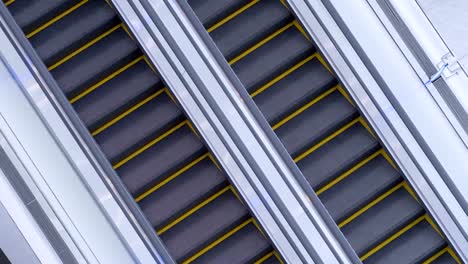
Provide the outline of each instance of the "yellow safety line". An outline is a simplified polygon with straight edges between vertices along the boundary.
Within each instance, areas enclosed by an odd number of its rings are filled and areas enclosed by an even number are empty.
[[[362,256],[360,258],[361,261],[363,261],[380,250],[407,231],[409,230],[416,225],[421,222],[425,219],[424,215],[423,215],[412,222],[391,236],[372,249]]]
[[[377,139],[377,137],[373,131],[364,119],[364,117],[363,119],[361,115],[361,120],[360,122],[366,130],[370,133],[373,138]]]
[[[240,14],[251,7],[259,2],[259,0],[253,0],[253,1],[245,5],[228,16],[218,22],[206,30],[210,33],[220,27]]]
[[[309,149],[295,158],[293,159],[296,163],[303,159],[307,156],[336,137],[349,128],[359,122],[360,118],[361,117],[358,117],[350,122],[321,141],[320,142]]]
[[[85,50],[107,36],[114,32],[118,29],[121,28],[122,24],[118,24],[100,35],[79,48],[61,59],[52,65],[48,67],[48,70],[51,71],[69,60]]]
[[[341,86],[339,89],[339,91],[346,99],[351,105],[355,106],[354,102],[353,101],[350,97],[348,93],[345,91],[344,90]]]
[[[198,132],[194,127],[192,123],[188,120],[187,123],[188,126],[193,133],[199,138],[201,138]]]
[[[294,20],[293,22],[295,26],[306,39],[310,42],[311,42],[309,37],[303,28],[297,20]]]
[[[205,247],[194,255],[187,259],[182,262],[183,264],[187,264],[192,262],[213,248],[234,234],[252,222],[252,218],[250,218],[239,225],[233,229],[223,235]]]
[[[267,235],[265,234],[263,229],[258,223],[255,219],[253,219],[253,223],[255,226],[260,232],[263,236],[264,237],[268,239]]]
[[[206,153],[201,156],[197,158],[174,173],[172,174],[164,180],[146,191],[135,199],[137,203],[138,202],[139,202],[160,188],[165,185],[169,182],[182,174],[203,160],[209,156],[209,153]]]
[[[287,76],[308,62],[317,57],[318,53],[314,53],[314,54],[308,57],[295,65],[282,73],[261,87],[252,93],[251,96],[254,97],[261,93],[262,92]]]
[[[220,171],[223,171],[217,160],[210,154],[212,153],[209,153],[209,157],[210,159]]]
[[[230,59],[229,64],[234,64],[255,50],[269,41],[275,37],[282,33],[294,25],[293,24],[292,22],[288,24],[279,29],[264,39],[248,49],[242,53],[231,60]]]
[[[86,89],[82,92],[76,96],[71,99],[70,102],[72,104],[79,100],[107,82],[128,69],[143,59],[143,56],[140,56],[126,65],[109,75],[97,83]]]
[[[433,262],[445,253],[448,253],[448,247],[446,247],[442,249],[432,256],[423,262],[423,264],[429,264]]]
[[[365,206],[357,211],[346,219],[339,223],[338,226],[341,228],[345,226],[347,224],[351,222],[372,207],[386,198],[399,189],[403,187],[403,182],[401,182],[389,190],[387,191]]]
[[[382,148],[374,153],[370,156],[360,162],[330,182],[316,192],[317,196],[328,190],[341,181],[346,178],[353,173],[373,159],[382,154]]]
[[[274,254],[277,259],[280,263],[280,264],[284,264],[284,262],[282,258],[276,250],[274,253]]]
[[[275,130],[282,126],[305,111],[309,108],[317,103],[335,91],[336,91],[336,86],[329,89],[318,96],[308,103],[304,105],[271,127],[274,131]]]
[[[287,5],[286,0],[280,0],[280,1],[289,11],[289,6]]]
[[[166,88],[164,87],[156,92],[152,95],[146,98],[119,115],[100,127],[92,132],[92,136],[96,136],[97,135],[109,127],[113,125],[139,108],[145,104],[158,96],[164,92],[166,92]]]
[[[274,256],[274,251],[272,251],[268,253],[253,263],[256,264],[260,264],[264,262],[271,257]]]
[[[159,74],[158,73],[155,69],[152,64],[146,56],[144,56],[144,59],[147,64],[150,68],[155,74]]]
[[[230,185],[222,189],[209,197],[199,204],[189,210],[162,228],[157,231],[157,234],[160,235],[167,231],[168,230],[188,217],[215,199],[230,190],[232,190]]]
[[[142,153],[149,148],[161,141],[168,136],[180,128],[187,124],[187,120],[185,120],[173,127],[161,135],[146,144],[125,158],[114,165],[112,166],[115,170],[122,166],[129,161]]]
[[[414,192],[412,188],[410,187],[406,181],[404,183],[404,187],[407,192],[417,201],[419,202],[419,198],[417,196]]]
[[[6,2],[5,1],[5,6],[7,6],[7,7],[13,3],[14,2],[16,1],[14,0],[10,0]]]
[[[462,264],[461,260],[460,259],[456,253],[450,248],[449,247],[448,252],[454,259],[458,264]]]
[[[44,24],[40,26],[36,29],[26,35],[27,38],[30,38],[37,34],[43,30],[50,26],[56,22],[69,14],[83,5],[88,2],[88,0],[84,0],[76,4],[59,15],[53,18]]]

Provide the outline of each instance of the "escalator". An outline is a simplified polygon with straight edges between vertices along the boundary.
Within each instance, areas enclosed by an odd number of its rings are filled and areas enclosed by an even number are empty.
[[[314,45],[308,38],[283,1],[277,0],[187,0],[213,40],[270,124],[357,254],[364,263],[460,263],[440,232],[375,136],[344,89],[332,73]]]
[[[104,0],[10,0],[4,2],[17,23],[40,57],[103,152],[175,260],[182,263],[282,263],[280,258],[228,181],[161,79],[151,66],[110,5]]]

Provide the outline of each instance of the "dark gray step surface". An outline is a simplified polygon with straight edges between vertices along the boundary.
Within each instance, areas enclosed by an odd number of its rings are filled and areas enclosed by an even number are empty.
[[[156,138],[185,119],[183,114],[172,100],[168,94],[163,92],[113,125],[102,132],[95,136],[95,139],[111,163],[116,163],[142,147],[150,141]]]
[[[403,181],[399,174],[388,162],[382,155],[379,155],[334,185],[329,189],[322,193],[319,197],[334,220],[339,223],[361,208],[368,204],[386,191],[390,189],[398,183]]]
[[[286,30],[237,62],[232,67],[234,71],[249,93],[253,92],[264,84],[302,60],[306,57],[311,55],[315,50],[311,43],[303,36],[299,30],[294,27],[291,27]]]
[[[132,195],[137,196],[160,182],[195,158],[206,152],[206,149],[201,141],[186,124],[162,140],[127,162],[116,170]]]
[[[33,36],[30,40],[39,55],[44,62],[48,66],[76,50],[113,27],[119,24],[120,22],[117,16],[108,4],[103,1],[90,1],[67,15],[53,24]]]
[[[336,84],[336,80],[332,75],[317,59],[312,59],[285,77],[254,97],[255,102],[269,123],[273,125],[285,118],[292,113]]]
[[[364,254],[395,233],[401,230],[411,222],[424,213],[424,209],[404,188],[400,188],[375,205],[374,205],[348,224],[341,228],[343,233],[350,243],[358,255]]]
[[[250,2],[250,0],[225,0],[221,1],[217,0],[206,0],[202,1],[196,0],[188,0],[188,2],[204,26],[208,28],[234,12]]]
[[[159,91],[164,85],[158,75],[153,72],[143,59],[98,87],[90,93],[73,103],[73,106],[80,118],[90,131],[93,131],[121,114],[133,106]]]
[[[440,250],[446,245],[444,240],[432,227],[427,221],[422,221],[386,246],[362,262],[368,264],[382,264],[405,263],[420,263]]]
[[[292,16],[284,7],[280,1],[274,0],[263,0],[254,5],[231,20],[222,26],[222,30],[214,30],[210,35],[223,55],[229,60],[235,56],[246,50],[289,22],[292,21]]]
[[[139,202],[140,207],[152,225],[157,230],[165,226],[191,208],[199,204],[212,195],[224,187],[228,185],[227,180],[222,173],[210,159],[206,157],[195,165],[172,180]]]
[[[8,6],[8,9],[12,15],[15,19],[16,23],[21,27],[23,31],[27,34],[31,32],[42,25],[46,23],[58,15],[80,2],[79,0],[53,0],[55,1],[47,0],[16,0]]]
[[[295,157],[303,153],[323,139],[348,123],[358,117],[358,112],[337,90],[311,106],[280,127],[275,131],[278,136],[291,156]]]
[[[254,261],[272,250],[272,248],[267,240],[259,231],[253,223],[249,223],[231,236],[195,260],[193,263],[211,263],[215,264],[220,263],[240,264],[245,263],[253,263]]]
[[[315,191],[328,183],[380,148],[378,143],[360,123],[356,123],[340,134],[301,160],[297,163],[302,172]]]
[[[182,261],[199,251],[204,247],[208,245],[224,234],[228,232],[248,219],[249,215],[247,210],[231,191],[227,191],[167,231],[160,235],[168,250],[177,262]]]
[[[122,27],[72,58],[51,71],[52,74],[69,99],[75,96],[87,88],[101,80],[141,55],[141,53],[136,44],[128,35]]]

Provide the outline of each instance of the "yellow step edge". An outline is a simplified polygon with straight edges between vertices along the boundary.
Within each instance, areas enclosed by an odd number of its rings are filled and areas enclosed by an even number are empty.
[[[403,187],[403,182],[401,182],[384,193],[365,206],[354,213],[346,219],[339,223],[338,225],[341,229],[342,228],[349,223],[364,213],[369,209],[383,200],[398,190]]]
[[[274,125],[272,127],[273,131],[279,128],[308,109],[309,108],[317,103],[332,93],[336,91],[336,86],[329,89],[318,96],[308,103],[296,110]]]
[[[5,7],[6,5],[7,7],[16,1],[14,0],[10,0],[3,3],[5,3]]]
[[[184,120],[161,135],[147,143],[143,146],[120,161],[114,165],[113,164],[113,168],[116,170],[123,165],[142,153],[149,148],[161,141],[168,136],[185,125],[187,124],[187,120]]]
[[[71,105],[72,104],[84,97],[98,88],[109,81],[139,62],[143,59],[143,56],[140,56],[119,69],[106,77],[97,83],[86,89],[82,92],[76,96],[71,99],[70,100]]]
[[[393,160],[385,150],[383,153],[384,158],[388,161],[395,170],[399,171],[399,168],[398,168]]]
[[[274,254],[277,259],[280,263],[280,264],[284,264],[284,261],[283,260],[277,251],[275,251]]]
[[[232,187],[231,186],[227,186],[222,189],[209,197],[202,202],[197,205],[186,212],[168,224],[157,231],[157,234],[160,235],[190,216],[191,215],[203,207],[223,194],[230,190],[232,191]]]
[[[274,32],[264,39],[254,45],[234,58],[229,61],[230,65],[234,64],[242,59],[255,50],[268,42],[277,36],[293,26],[294,24],[291,22]]]
[[[136,104],[131,107],[124,112],[120,114],[116,117],[107,122],[103,125],[90,133],[92,134],[90,135],[94,136],[98,135],[100,133],[116,123],[147,103],[158,96],[167,91],[167,88],[164,87],[148,97]]]
[[[251,92],[251,97],[254,97],[261,93],[289,75],[290,74],[295,71],[308,62],[315,58],[317,58],[318,53],[314,53],[314,54],[301,61],[285,71],[258,89],[252,93]]]
[[[346,91],[340,86],[339,91],[352,106],[356,107],[355,103],[354,102]]]
[[[223,171],[217,160],[215,159],[211,153],[208,153],[210,159],[220,171]]]
[[[408,184],[405,180],[404,185],[405,186],[403,186],[408,193],[419,203],[420,202],[418,197],[413,190]]]
[[[134,201],[139,202],[157,190],[185,172],[203,160],[209,157],[209,153],[206,153],[201,156],[197,158],[174,173],[169,176],[165,179],[156,185],[146,191],[140,195]]]
[[[462,264],[461,260],[460,259],[456,253],[450,248],[449,247],[448,252],[454,259],[458,264]]]
[[[432,256],[423,262],[423,264],[428,264],[432,263],[445,253],[448,253],[448,247],[446,247],[436,253]]]
[[[323,193],[328,190],[359,169],[369,162],[377,157],[382,154],[383,149],[380,149],[365,159],[361,161],[357,164],[336,178],[321,188],[315,194],[319,195]]]
[[[259,259],[254,262],[254,264],[260,264],[264,262],[271,257],[274,256],[274,251],[272,251],[268,253]]]
[[[192,262],[213,248],[234,234],[252,222],[252,218],[250,218],[223,235],[217,239],[189,258],[183,261],[182,263],[184,264],[188,264]]]
[[[50,26],[59,20],[66,16],[80,7],[86,3],[90,1],[86,0],[82,0],[68,9],[63,12],[59,15],[53,18],[47,22],[43,24],[31,32],[27,34],[26,35],[26,36],[28,39],[32,37]]]
[[[316,150],[330,141],[351,127],[360,121],[361,117],[358,117],[353,120],[341,128],[325,138],[306,151],[294,158],[294,160],[296,163],[300,161],[312,153]]]
[[[231,14],[226,17],[215,24],[206,30],[210,33],[220,27],[234,18],[243,12],[259,2],[259,0],[254,0],[249,3],[245,5]]]
[[[48,71],[52,71],[58,67],[71,59],[77,55],[103,39],[122,27],[122,24],[118,24],[90,41],[85,44],[71,53],[67,55],[55,63],[48,67]]]
[[[310,38],[309,37],[305,31],[300,23],[295,19],[293,22],[295,27],[299,30],[302,35],[310,42],[311,42]]]
[[[361,261],[363,261],[371,256],[383,248],[403,234],[424,220],[425,220],[425,216],[423,215],[410,223],[406,226],[400,230],[398,231],[388,238],[366,253],[362,256],[360,258]]]
[[[268,236],[265,234],[263,229],[258,223],[255,219],[253,219],[253,223],[255,226],[259,231],[262,235],[264,237],[268,239]]]

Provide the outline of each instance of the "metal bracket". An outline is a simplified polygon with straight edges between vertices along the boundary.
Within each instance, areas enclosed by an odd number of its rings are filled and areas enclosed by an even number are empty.
[[[447,65],[446,69],[442,72],[442,76],[445,78],[449,78],[455,75],[458,75],[462,70],[458,59],[450,53],[448,53],[443,56],[442,57],[440,62],[435,65],[439,68],[439,69],[445,65]]]

